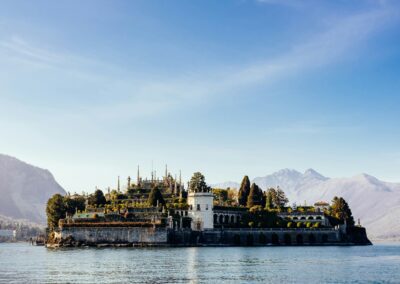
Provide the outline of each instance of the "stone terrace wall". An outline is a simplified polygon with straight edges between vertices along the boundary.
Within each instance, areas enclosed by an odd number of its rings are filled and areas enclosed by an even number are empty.
[[[215,229],[213,230],[206,230],[202,232],[191,231],[185,230],[170,232],[169,237],[169,241],[171,244],[182,245],[205,245],[228,246],[248,246],[279,245],[318,245],[341,244],[345,243],[346,241],[341,231],[330,229],[295,230],[297,229],[225,229],[223,230]]]
[[[243,229],[227,229],[225,230],[211,232],[205,231],[203,235],[204,242],[211,244],[214,243],[219,244],[217,243],[232,245],[250,245],[266,245],[270,244],[275,245],[307,245],[330,244],[335,244],[339,243],[343,240],[342,235],[339,230],[304,230],[288,229],[268,230],[259,229],[255,230]]]
[[[80,242],[97,244],[102,243],[129,243],[136,244],[134,243],[145,244],[167,244],[167,230],[164,228],[140,227],[63,227],[60,232],[63,239],[67,239],[68,237],[72,237],[76,241]]]

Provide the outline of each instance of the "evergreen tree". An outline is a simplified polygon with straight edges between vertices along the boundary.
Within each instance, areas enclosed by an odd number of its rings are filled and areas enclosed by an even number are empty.
[[[247,204],[248,196],[250,192],[250,181],[248,176],[247,175],[243,178],[238,194],[238,201],[239,205],[244,206],[248,205]]]
[[[106,200],[103,193],[100,189],[98,189],[90,196],[88,201],[90,205],[95,205],[99,207],[104,207],[105,203],[106,205]]]
[[[273,201],[271,191],[270,193],[270,189],[266,192],[265,196],[267,197],[265,197],[266,201],[265,202],[265,209],[270,210],[274,209]]]
[[[266,208],[269,209],[275,209],[277,206],[277,191],[273,188],[269,188],[267,191],[266,196],[267,194],[266,201]]]
[[[194,173],[190,181],[190,183],[189,190],[193,192],[210,192],[211,190],[211,188],[206,184],[204,175],[199,172],[195,172],[197,173]]]
[[[250,191],[248,195],[247,203],[247,207],[250,208],[257,205],[261,205],[262,204],[263,194],[262,190],[254,183],[253,183],[250,188]]]
[[[50,230],[54,230],[53,229],[58,227],[58,224],[59,220],[65,217],[66,210],[64,202],[64,197],[59,194],[55,194],[48,200],[46,208],[47,220],[48,226]]]
[[[332,216],[340,220],[340,222],[345,222],[349,226],[354,226],[355,223],[352,214],[351,210],[347,202],[341,197],[340,198],[336,196],[335,196],[333,200],[332,199],[331,214]]]
[[[165,205],[165,201],[158,186],[157,185],[153,187],[149,195],[148,200],[148,204],[151,206],[157,206],[157,204],[161,205]]]
[[[284,191],[279,188],[279,185],[276,191],[276,206],[280,208],[283,208],[288,202],[289,201],[284,192]]]

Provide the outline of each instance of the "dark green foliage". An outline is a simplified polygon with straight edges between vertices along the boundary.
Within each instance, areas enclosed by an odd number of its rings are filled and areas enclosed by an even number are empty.
[[[59,194],[55,194],[48,200],[46,209],[47,219],[48,226],[50,230],[52,230],[57,227],[58,227],[58,223],[60,219],[64,218],[66,213],[66,210],[64,202],[64,197]]]
[[[148,204],[151,206],[157,206],[157,204],[161,205],[165,205],[165,201],[158,186],[154,186],[151,191],[148,198]]]
[[[247,206],[247,202],[249,193],[250,193],[250,181],[248,176],[247,175],[243,178],[238,194],[238,201],[239,205],[243,206]]]
[[[223,203],[227,201],[228,199],[228,190],[224,189],[213,189],[214,199],[215,200],[221,202],[219,203]]]
[[[106,205],[106,200],[103,193],[100,189],[98,189],[92,194],[91,194],[88,200],[89,205],[95,206],[98,207],[104,207],[105,203]]]
[[[243,214],[241,222],[244,227],[250,226],[248,225],[251,221],[253,226],[257,225],[257,227],[262,228],[269,228],[276,227],[279,219],[276,214],[276,212],[270,212],[262,209],[261,206],[255,206],[251,208],[250,209],[247,213]]]
[[[74,214],[77,211],[75,210],[82,211],[85,209],[85,198],[82,196],[81,196],[74,198],[70,198],[69,196],[65,196],[67,197],[64,197],[64,203],[66,212],[70,215]]]
[[[265,194],[265,209],[270,210],[274,209],[273,200],[272,194],[270,190],[272,189],[268,189],[268,190]]]
[[[277,189],[271,188],[268,189],[266,193],[265,200],[265,207],[267,210],[276,209],[281,209],[281,211],[288,202],[288,200],[283,190],[282,190],[278,187]]]
[[[347,202],[341,197],[340,198],[335,196],[333,200],[332,199],[332,204],[330,212],[331,216],[338,219],[342,225],[345,221],[348,226],[354,226],[355,223],[352,214],[351,210]]]
[[[199,172],[195,172],[197,173],[194,173],[190,181],[190,185],[189,190],[193,192],[210,192],[211,188],[206,184],[204,175]]]
[[[254,183],[253,183],[250,188],[250,191],[248,195],[247,202],[247,207],[250,208],[254,206],[261,206],[262,204],[263,197],[263,193],[261,189]]]
[[[283,190],[282,190],[278,187],[276,191],[276,196],[275,205],[280,208],[282,208],[288,203],[288,199],[285,194]]]

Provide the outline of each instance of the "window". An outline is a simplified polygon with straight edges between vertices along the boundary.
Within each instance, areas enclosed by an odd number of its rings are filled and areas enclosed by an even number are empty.
[[[191,204],[189,208],[191,210],[193,210],[193,206]]]
[[[198,211],[202,210],[200,208],[200,204],[197,204],[197,211]]]
[[[208,204],[206,204],[206,210],[208,210]]]

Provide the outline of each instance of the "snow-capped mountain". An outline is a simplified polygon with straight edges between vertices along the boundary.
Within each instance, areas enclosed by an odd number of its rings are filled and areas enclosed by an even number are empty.
[[[38,223],[45,223],[46,219],[45,207],[48,199],[55,193],[65,194],[64,190],[55,180],[52,174],[47,170],[33,166],[12,157],[0,154],[0,214],[17,219],[24,219]]]
[[[280,186],[285,192],[291,204],[295,202],[298,204],[312,204],[317,201],[325,201],[330,202],[334,196],[341,196],[347,200],[352,210],[356,221],[360,218],[361,224],[366,227],[369,235],[374,239],[396,239],[400,240],[400,222],[398,218],[400,211],[400,183],[390,183],[381,181],[374,177],[366,174],[362,174],[346,178],[328,178],[311,169],[301,173],[295,170],[285,169],[266,176],[254,178],[253,181],[265,190],[270,187],[275,187]]]

